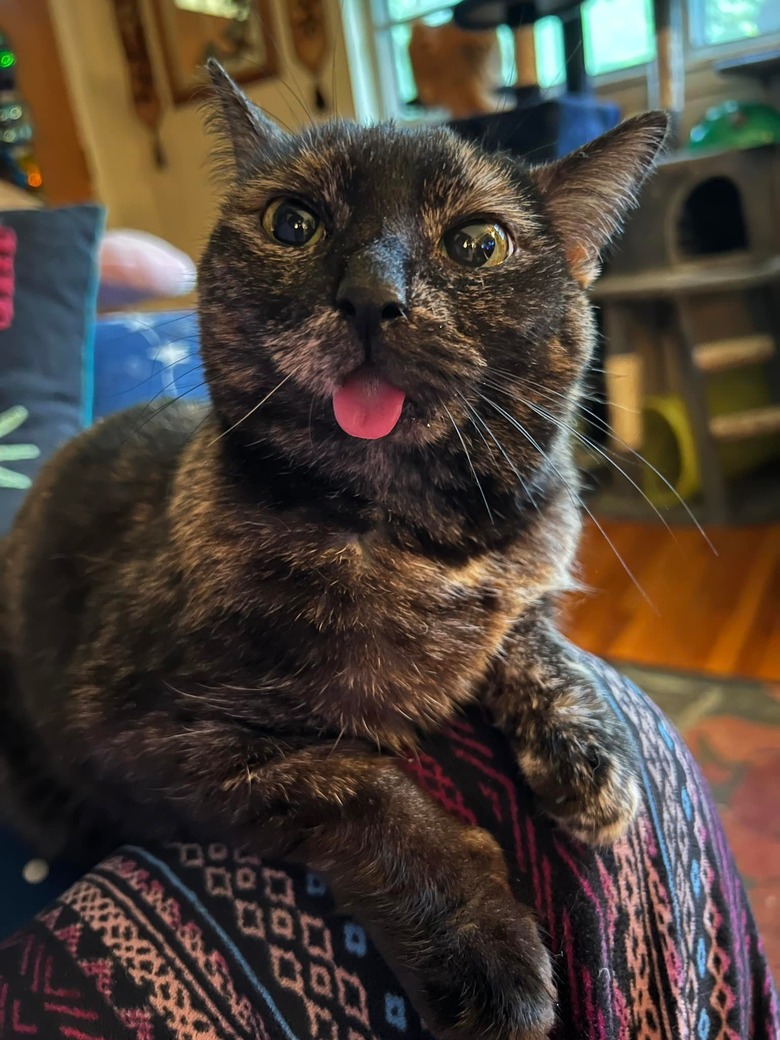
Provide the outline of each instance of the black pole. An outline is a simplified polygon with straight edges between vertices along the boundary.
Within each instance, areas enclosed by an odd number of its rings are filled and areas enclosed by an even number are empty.
[[[667,145],[672,147],[679,144],[680,124],[684,103],[685,82],[683,49],[683,13],[681,0],[654,0],[653,4],[656,38],[656,61],[650,67],[649,102],[653,107],[663,108],[670,113],[671,122]]]
[[[579,5],[560,14],[563,29],[564,51],[564,57],[566,65],[566,89],[569,94],[589,94],[589,85],[585,62],[581,9]]]

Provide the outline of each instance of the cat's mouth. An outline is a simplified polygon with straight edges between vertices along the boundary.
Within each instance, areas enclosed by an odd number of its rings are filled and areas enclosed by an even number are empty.
[[[405,392],[364,365],[352,373],[334,392],[332,400],[335,419],[342,430],[352,437],[369,440],[378,440],[390,434],[399,422],[406,397]]]

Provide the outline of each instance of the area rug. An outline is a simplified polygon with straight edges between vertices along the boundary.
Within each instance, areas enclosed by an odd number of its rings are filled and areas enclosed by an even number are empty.
[[[711,787],[739,869],[743,877],[775,976],[780,978],[780,685],[775,685],[670,672],[612,662],[650,696],[673,721],[683,735]]]

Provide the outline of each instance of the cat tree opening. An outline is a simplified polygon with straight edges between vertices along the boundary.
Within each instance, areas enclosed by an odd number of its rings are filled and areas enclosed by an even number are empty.
[[[677,230],[679,252],[685,259],[720,255],[748,249],[749,244],[740,191],[730,178],[723,176],[714,176],[703,181],[692,190],[683,204]]]

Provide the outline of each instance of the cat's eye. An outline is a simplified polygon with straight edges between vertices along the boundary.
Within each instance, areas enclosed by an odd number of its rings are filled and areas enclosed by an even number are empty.
[[[474,269],[501,265],[511,254],[512,248],[511,242],[505,230],[495,222],[473,220],[446,231],[442,239],[442,246],[451,259],[462,266]]]
[[[280,198],[271,202],[263,215],[262,224],[266,234],[280,244],[291,247],[300,247],[313,245],[323,237],[324,229],[320,217],[304,204],[296,199]]]

